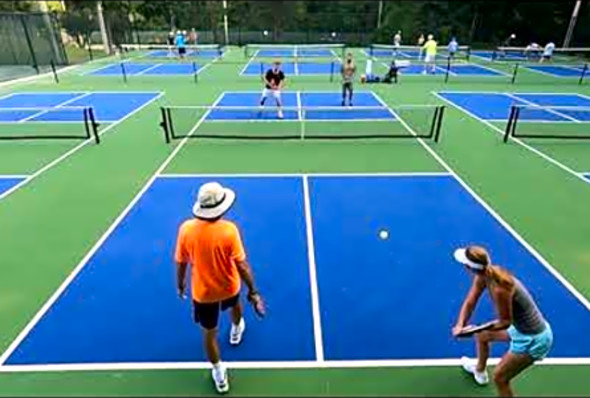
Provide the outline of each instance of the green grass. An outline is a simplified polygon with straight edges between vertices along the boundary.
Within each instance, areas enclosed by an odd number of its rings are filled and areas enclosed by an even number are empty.
[[[3,91],[164,90],[165,96],[107,132],[100,146],[89,144],[0,202],[0,246],[2,273],[0,280],[0,348],[2,352],[84,256],[175,147],[166,145],[159,125],[159,105],[210,105],[223,91],[258,90],[259,78],[237,76],[245,63],[242,51],[235,48],[224,61],[205,69],[196,85],[190,77],[130,77],[125,85],[120,77],[80,77],[79,72],[101,66],[101,61],[63,74],[59,86],[49,77],[18,86],[3,87]],[[440,144],[427,144],[520,234],[586,296],[590,298],[590,222],[590,186],[518,144],[503,144],[497,131],[448,105]],[[189,140],[164,171],[173,173],[227,173],[445,171],[415,140],[345,141],[308,141],[250,142]],[[444,367],[411,368],[272,370],[233,370],[233,395],[443,395],[477,396],[494,394],[492,387],[478,388],[457,369]],[[97,371],[30,373],[0,373],[0,395],[159,395],[170,396],[209,395],[214,393],[206,371],[170,370],[162,371]],[[368,85],[390,105],[443,103],[430,92],[440,90],[525,91],[579,92],[590,96],[590,87],[521,70],[516,86],[508,84],[508,79],[452,78],[446,86],[440,77],[404,77],[398,85]],[[587,381],[590,366],[536,366],[516,381],[516,393],[531,395],[590,395],[590,385]],[[29,174],[77,145],[79,141],[0,142],[0,174]],[[531,142],[533,146],[578,171],[590,171],[590,142]],[[339,90],[339,86],[322,77],[302,77],[289,80],[288,90]]]

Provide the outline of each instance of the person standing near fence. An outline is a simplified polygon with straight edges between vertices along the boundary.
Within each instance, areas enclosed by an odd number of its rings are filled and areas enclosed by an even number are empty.
[[[242,280],[248,288],[247,298],[259,316],[264,316],[265,312],[263,301],[255,286],[252,270],[246,259],[246,253],[237,227],[233,222],[223,219],[224,214],[232,207],[236,197],[235,192],[215,182],[204,183],[199,189],[197,200],[193,207],[194,217],[182,223],[179,229],[174,257],[177,265],[177,290],[180,298],[184,299],[187,286],[186,279],[187,269],[190,263],[191,283],[194,322],[200,324],[203,334],[205,350],[212,365],[212,376],[216,389],[220,393],[229,392],[229,382],[226,369],[221,360],[217,335],[220,311],[231,310],[231,327],[229,339],[230,344],[235,346],[241,343],[246,326],[243,316],[243,310],[240,298]]]
[[[545,61],[545,60],[550,61],[551,61],[553,57],[553,53],[555,49],[555,44],[552,42],[548,42],[544,47],[542,56],[540,58],[539,62],[541,63]]]
[[[430,33],[426,42],[423,47],[425,54],[423,74],[427,74],[428,65],[430,67],[430,71],[433,75],[436,71],[436,63],[437,49],[438,43],[434,40],[434,36]]]
[[[395,35],[394,34],[393,43],[394,48],[393,51],[393,57],[397,57],[401,44],[402,37],[401,34],[402,33],[399,29]]]
[[[459,46],[457,41],[455,37],[452,37],[451,41],[449,42],[447,50],[448,50],[449,58],[451,59],[455,58],[455,56],[458,50]]]
[[[356,71],[356,67],[354,62],[352,53],[349,52],[345,61],[341,67],[342,83],[342,106],[346,106],[346,98],[348,93],[348,105],[352,107],[353,87],[353,83]]]
[[[178,56],[183,59],[186,53],[185,37],[183,33],[179,29],[176,34],[175,43],[177,48]]]

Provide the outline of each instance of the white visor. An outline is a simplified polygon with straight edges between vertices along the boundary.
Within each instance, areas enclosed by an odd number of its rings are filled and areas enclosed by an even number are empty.
[[[467,248],[460,248],[455,250],[454,255],[455,260],[462,264],[466,265],[470,268],[476,270],[483,270],[485,267],[485,265],[474,262],[470,260],[467,256],[466,252]]]

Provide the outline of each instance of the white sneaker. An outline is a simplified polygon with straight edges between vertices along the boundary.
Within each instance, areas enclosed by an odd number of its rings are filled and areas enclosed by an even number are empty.
[[[221,371],[217,371],[214,367],[212,370],[212,378],[214,382],[217,392],[221,394],[226,394],[229,390],[229,383],[228,379],[227,370],[223,367]]]
[[[244,318],[242,317],[238,325],[234,325],[232,322],[230,333],[230,344],[233,345],[238,345],[241,343],[244,331],[245,331],[246,326]]]
[[[462,357],[461,360],[462,366],[465,371],[473,375],[475,380],[477,384],[482,385],[486,385],[489,383],[489,379],[488,375],[487,370],[482,371],[484,372],[479,372],[476,370],[476,366],[475,362],[467,357]]]
[[[278,110],[278,117],[279,119],[283,119],[284,117],[283,112],[282,110]]]

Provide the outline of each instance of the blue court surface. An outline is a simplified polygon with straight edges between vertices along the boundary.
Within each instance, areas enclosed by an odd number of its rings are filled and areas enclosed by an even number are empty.
[[[287,76],[292,75],[329,75],[333,73],[340,73],[340,62],[283,62],[280,67]],[[240,75],[254,75],[259,76],[265,73],[272,66],[271,63],[263,63],[252,60],[247,63],[240,73]]]
[[[488,67],[476,64],[452,64],[449,73],[452,76],[482,76],[489,77],[506,76],[506,73]],[[405,75],[423,75],[425,70],[427,75],[433,75],[429,66],[425,69],[424,65],[410,64],[409,66],[400,68],[400,74]],[[447,65],[443,63],[436,65],[436,67],[434,75],[446,75]],[[382,65],[389,67],[386,63]]]
[[[122,119],[132,112],[150,102],[161,94],[157,92],[122,92],[28,92],[16,93],[0,98],[0,123],[42,122],[47,123],[80,122],[83,118],[82,107],[93,107],[96,121],[104,123],[115,122]]]
[[[340,92],[282,92],[281,97],[283,106],[303,108],[303,113],[299,109],[285,110],[283,121],[312,120],[316,121],[343,120],[357,121],[362,120],[380,120],[397,121],[396,115],[377,95],[369,91],[361,91],[353,93],[354,108],[341,107],[342,96]],[[277,112],[261,112],[258,107],[261,96],[261,92],[225,92],[204,119],[208,121],[245,121],[278,120]],[[274,98],[268,98],[266,106],[274,110]],[[329,106],[335,109],[321,109]],[[245,109],[234,109],[239,106]]]
[[[549,75],[555,77],[569,77],[580,78],[584,72],[584,65],[527,65],[525,68],[535,72],[544,74]],[[588,70],[586,73],[590,74]]]
[[[478,118],[489,121],[505,121],[509,118],[510,108],[514,105],[531,106],[525,113],[521,114],[520,119],[533,122],[564,122],[573,123],[590,122],[590,98],[580,94],[560,93],[512,93],[470,92],[439,92],[438,95],[462,109]],[[548,107],[555,107],[550,109],[534,109],[535,106]]]
[[[239,225],[250,262],[268,306],[268,316],[260,322],[246,310],[247,330],[242,345],[234,348],[228,342],[229,320],[223,316],[220,332],[222,353],[227,361],[317,361],[316,344],[323,348],[325,360],[446,359],[475,354],[471,339],[454,340],[450,332],[470,283],[469,274],[452,259],[454,248],[475,242],[491,248],[496,263],[508,266],[526,284],[551,324],[556,338],[550,357],[590,357],[590,344],[586,331],[590,329],[590,311],[563,285],[450,174],[428,174],[369,175],[195,176],[159,176],[139,199],[6,360],[4,365],[122,363],[205,362],[199,329],[191,320],[191,302],[178,299],[175,286],[174,244],[180,223],[189,218],[199,185],[213,179],[236,190],[238,200],[227,216]],[[494,316],[487,294],[476,312],[474,321],[487,320]],[[507,347],[503,345],[493,345],[492,355],[498,357]],[[378,238],[379,229],[387,229],[391,235],[385,240]]]
[[[144,75],[148,76],[183,75],[192,75],[198,72],[204,67],[200,65],[191,63],[172,63],[168,62],[164,63],[143,63],[123,62],[125,63],[111,64],[84,74],[98,76],[105,76],[122,75],[124,67],[126,76],[137,76]]]
[[[287,47],[285,48],[265,48],[257,50],[253,55],[253,57],[337,57],[343,51],[339,48],[335,49],[323,48],[291,48]]]
[[[25,176],[0,175],[0,198],[2,194],[18,184],[25,179]]]

